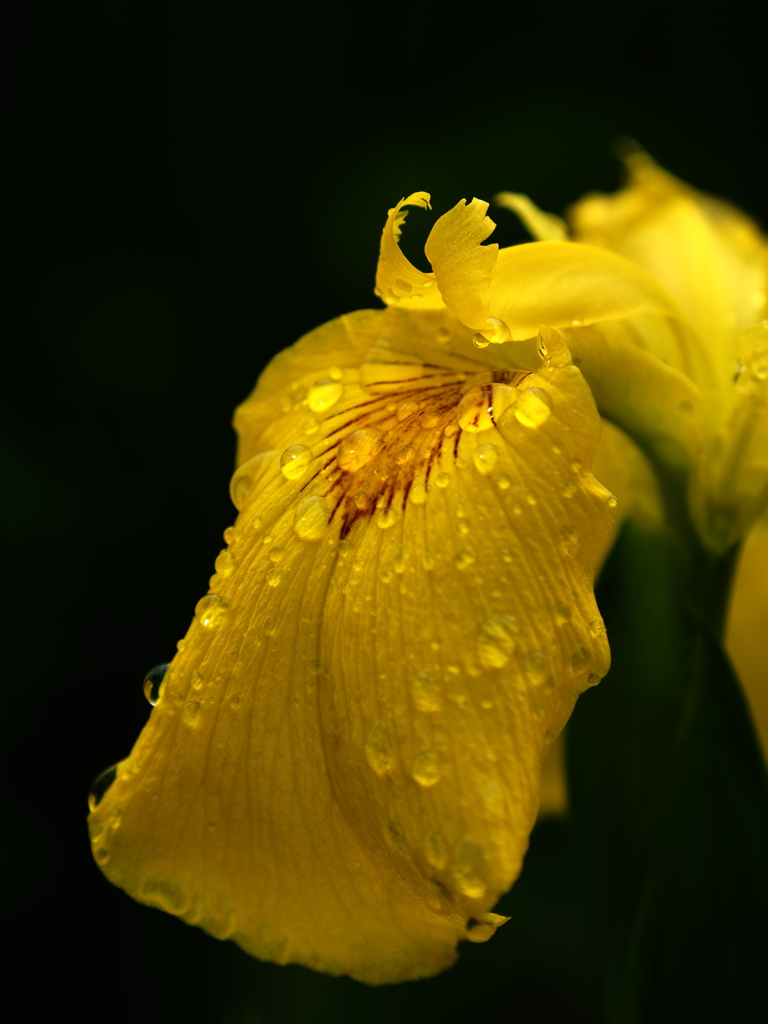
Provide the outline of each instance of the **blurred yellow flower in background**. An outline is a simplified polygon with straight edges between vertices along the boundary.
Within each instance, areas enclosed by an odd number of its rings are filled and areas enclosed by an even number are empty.
[[[563,223],[516,195],[499,197],[525,220],[539,241],[504,249],[483,244],[493,229],[485,202],[462,202],[436,221],[426,246],[431,273],[413,267],[398,245],[407,205],[429,206],[427,193],[414,193],[390,211],[382,238],[375,289],[388,308],[349,314],[318,328],[274,359],[234,418],[240,445],[230,494],[239,513],[178,655],[147,684],[156,707],[132,752],[95,789],[90,824],[96,860],[109,879],[143,902],[160,907],[258,956],[381,984],[429,976],[452,964],[458,940],[485,941],[504,920],[491,910],[518,877],[538,808],[542,764],[582,692],[606,675],[610,652],[592,586],[615,532],[618,494],[627,513],[661,523],[679,490],[703,544],[718,553],[732,546],[764,512],[768,477],[765,384],[765,244],[742,215],[692,193],[637,154],[629,159],[635,182],[615,197],[587,197],[572,213],[576,241],[569,241]]]

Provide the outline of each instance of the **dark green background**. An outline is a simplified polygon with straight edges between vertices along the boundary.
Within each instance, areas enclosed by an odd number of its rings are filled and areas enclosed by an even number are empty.
[[[524,877],[503,906],[514,918],[487,947],[465,947],[459,967],[433,981],[382,990],[258,963],[158,912],[139,907],[105,881],[91,861],[85,828],[85,792],[96,773],[128,752],[149,711],[140,688],[146,669],[170,657],[202,592],[232,513],[227,491],[234,450],[230,416],[272,354],[327,318],[376,302],[372,290],[379,235],[388,206],[415,189],[431,190],[437,213],[473,194],[489,200],[501,188],[524,192],[556,212],[591,188],[613,189],[620,179],[609,148],[616,136],[633,135],[670,169],[699,187],[732,198],[766,224],[764,93],[757,33],[732,8],[713,25],[670,23],[670,12],[616,9],[606,18],[474,7],[449,20],[430,10],[260,11],[251,7],[115,1],[26,5],[12,33],[4,164],[9,171],[2,434],[4,593],[2,927],[18,958],[10,978],[20,978],[29,1015],[69,1011],[82,1020],[287,1024],[303,1019],[459,1022],[478,1015],[519,1022],[598,1021],[593,961],[578,913],[578,888],[563,824],[538,829]],[[413,212],[405,244],[415,260],[433,218]],[[511,216],[498,212],[498,241],[508,245],[524,237]]]

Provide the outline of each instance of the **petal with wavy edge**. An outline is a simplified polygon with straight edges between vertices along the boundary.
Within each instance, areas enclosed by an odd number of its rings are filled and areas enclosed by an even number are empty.
[[[657,166],[647,154],[635,149],[625,159],[630,179],[627,187],[612,195],[590,194],[567,211],[576,238],[588,244],[606,246],[644,268],[665,286],[709,350],[719,378],[727,387],[743,354],[733,348],[736,335],[767,315],[768,309],[768,245],[754,223],[745,214],[725,202],[700,193]]]
[[[241,506],[228,549],[170,670],[147,725],[89,820],[96,858],[107,877],[139,899],[236,942],[256,956],[380,983],[433,975],[453,962],[458,939],[486,940],[503,919],[488,912],[517,877],[536,813],[541,762],[580,693],[608,670],[608,646],[593,596],[593,575],[610,533],[613,509],[589,470],[600,424],[582,374],[562,357],[525,374],[508,365],[510,346],[496,348],[496,367],[474,356],[468,333],[448,315],[391,310],[339,319],[306,337],[275,362],[238,413],[242,468],[261,452],[308,448],[307,462],[275,456],[252,489],[235,488]],[[343,389],[309,429],[293,398],[309,399],[322,363]]]
[[[446,305],[462,323],[483,335],[489,341],[521,340],[535,336],[541,323],[562,327],[647,315],[676,316],[679,311],[661,285],[649,274],[631,261],[598,247],[558,241],[528,243],[499,250],[495,245],[481,245],[495,226],[487,215],[488,204],[476,199],[469,203],[461,202],[435,223],[425,248]]]
[[[401,232],[407,213],[406,206],[416,206],[430,210],[430,194],[425,192],[415,192],[399,202],[393,209],[389,210],[380,245],[380,252],[376,275],[375,293],[388,305],[432,309],[441,307],[442,303],[433,274],[427,274],[414,267],[400,249],[399,242]]]

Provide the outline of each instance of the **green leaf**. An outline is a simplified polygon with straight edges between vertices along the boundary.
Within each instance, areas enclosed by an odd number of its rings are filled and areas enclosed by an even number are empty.
[[[581,873],[584,909],[602,966],[606,1017],[613,1024],[746,1020],[762,1010],[768,1020],[768,808],[768,778],[749,713],[733,670],[708,624],[704,581],[718,575],[684,551],[670,534],[646,532],[634,524],[625,525],[601,579],[597,597],[608,628],[613,658],[612,670],[600,686],[581,697],[567,731],[572,836]]]

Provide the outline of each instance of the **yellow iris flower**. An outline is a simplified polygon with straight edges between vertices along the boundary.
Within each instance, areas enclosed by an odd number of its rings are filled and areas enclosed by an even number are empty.
[[[609,482],[637,515],[663,516],[646,455],[672,481],[682,481],[702,544],[722,552],[744,535],[765,508],[768,467],[766,408],[765,242],[741,213],[697,195],[640,157],[632,157],[633,184],[615,197],[586,198],[573,212],[575,243],[560,222],[518,196],[501,196],[541,240],[505,249],[483,244],[494,227],[483,201],[462,202],[436,221],[426,246],[431,274],[409,263],[398,245],[406,205],[428,207],[429,195],[416,192],[390,211],[382,239],[375,289],[387,308],[356,312],[321,326],[274,359],[235,416],[240,445],[230,493],[239,514],[176,658],[146,684],[156,705],[132,752],[96,785],[89,823],[96,861],[109,879],[141,902],[162,908],[262,958],[380,983],[432,976],[454,962],[458,940],[486,941],[504,920],[491,909],[518,877],[538,808],[542,763],[582,692],[606,675],[610,654],[592,583],[614,536],[617,500],[603,484]],[[603,431],[601,484],[592,470],[601,434],[601,415],[616,425]]]

